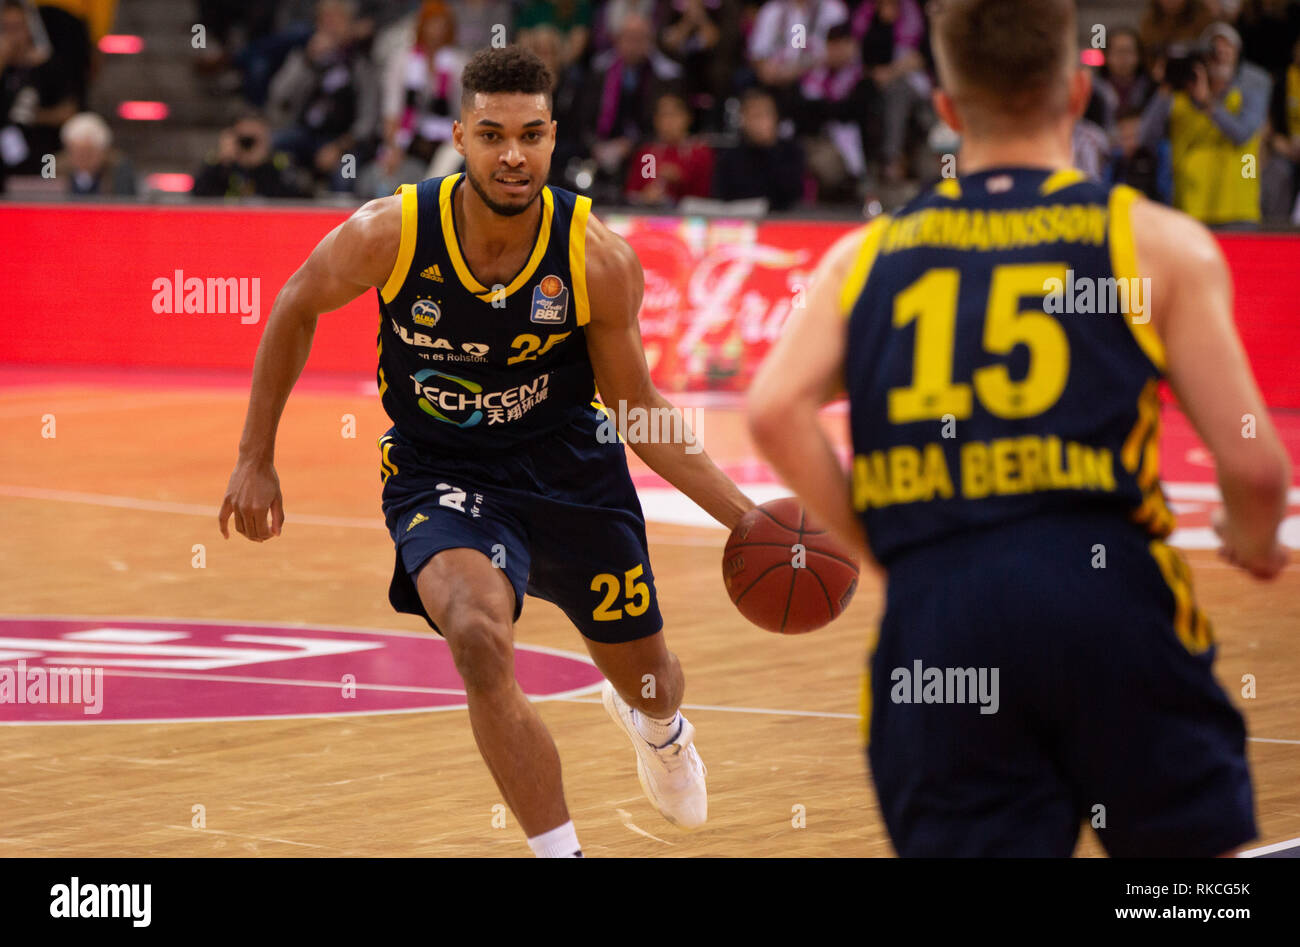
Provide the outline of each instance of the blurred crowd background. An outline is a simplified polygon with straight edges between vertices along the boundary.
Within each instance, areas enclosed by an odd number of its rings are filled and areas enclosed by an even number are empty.
[[[554,113],[559,129],[550,183],[592,195],[601,204],[695,212],[727,201],[729,212],[873,214],[894,209],[939,176],[961,140],[936,118],[929,100],[935,77],[923,0],[553,0],[0,0],[0,185],[9,198],[42,194],[247,199],[307,198],[356,202],[392,193],[397,184],[458,170],[462,161],[449,142],[458,108],[460,68],[476,48],[519,41],[547,62],[555,76]],[[1082,56],[1093,77],[1093,97],[1075,135],[1075,165],[1103,181],[1127,183],[1216,227],[1300,226],[1300,0],[1083,0],[1079,3]]]

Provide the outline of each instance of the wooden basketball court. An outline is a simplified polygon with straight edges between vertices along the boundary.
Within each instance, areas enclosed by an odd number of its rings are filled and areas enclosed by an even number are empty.
[[[370,386],[295,391],[281,425],[277,461],[288,514],[283,537],[261,545],[219,536],[215,514],[234,460],[248,391],[218,384],[80,382],[70,368],[61,378],[21,377],[5,388],[0,407],[0,586],[4,615],[186,618],[428,632],[417,618],[395,615],[385,598],[394,554],[380,514],[377,438],[389,425]],[[512,815],[501,828],[500,796],[478,755],[464,710],[391,714],[81,725],[0,725],[0,855],[123,856],[527,856],[528,850]],[[585,853],[591,856],[880,856],[892,854],[858,746],[858,676],[882,598],[879,581],[865,575],[852,607],[835,625],[807,637],[780,638],[749,626],[728,602],[721,579],[722,531],[651,523],[652,556],[670,644],[687,674],[686,708],[709,772],[710,820],[706,830],[686,835],[662,821],[641,794],[632,753],[592,692],[539,704],[562,757],[567,798]],[[1294,567],[1274,584],[1259,584],[1219,563],[1210,551],[1189,552],[1200,598],[1218,631],[1220,679],[1247,716],[1262,845],[1300,837],[1300,570]],[[556,608],[530,597],[517,630],[519,642],[582,653],[582,641]],[[712,408],[703,438],[712,456],[731,471],[752,462],[738,412]],[[105,701],[120,687],[149,688],[149,678],[108,675]],[[1255,675],[1256,698],[1241,699],[1243,675]],[[1078,853],[1101,853],[1089,832]],[[355,438],[343,437],[348,415],[355,417]],[[52,414],[55,437],[41,436]]]

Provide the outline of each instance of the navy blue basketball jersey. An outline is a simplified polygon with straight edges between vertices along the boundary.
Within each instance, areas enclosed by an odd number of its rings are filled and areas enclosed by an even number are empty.
[[[848,324],[846,368],[853,450],[852,497],[874,554],[886,566],[903,551],[938,542],[951,535],[1054,511],[1100,510],[1135,520],[1156,537],[1166,536],[1174,525],[1159,482],[1159,385],[1164,365],[1163,346],[1150,324],[1150,282],[1139,279],[1130,211],[1138,193],[1125,186],[1108,190],[1075,170],[1000,169],[943,182],[890,217],[881,217],[864,229],[862,246],[840,302]]]
[[[401,435],[429,450],[475,455],[509,449],[565,424],[592,402],[596,388],[584,338],[589,310],[585,273],[585,237],[591,199],[559,188],[544,187],[540,196],[542,208],[533,250],[520,272],[507,285],[483,286],[471,272],[461,251],[452,209],[455,189],[465,183],[461,173],[400,187],[402,223],[398,260],[388,282],[379,290],[378,383],[383,406]]]

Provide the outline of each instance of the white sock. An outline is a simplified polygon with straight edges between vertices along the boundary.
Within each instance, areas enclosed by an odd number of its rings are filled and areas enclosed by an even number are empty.
[[[676,710],[671,717],[663,719],[654,718],[634,709],[634,722],[637,732],[648,742],[656,747],[663,747],[672,741],[678,734],[681,728],[680,723],[680,713]]]
[[[581,852],[573,822],[570,820],[562,825],[537,836],[528,839],[528,844],[536,857],[545,858],[582,857]]]

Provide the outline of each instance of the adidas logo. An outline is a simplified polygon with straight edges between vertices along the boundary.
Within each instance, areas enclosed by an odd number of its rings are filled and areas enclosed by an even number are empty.
[[[438,265],[432,265],[424,269],[420,274],[421,277],[439,282],[443,282],[443,278]]]
[[[418,513],[410,522],[406,528],[405,532],[408,532],[417,525],[428,520],[428,517],[422,513]]]

